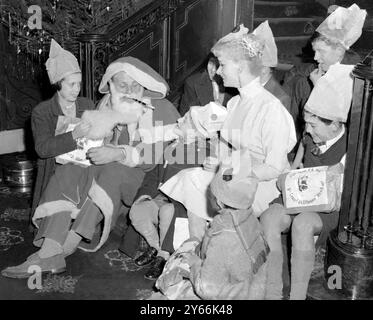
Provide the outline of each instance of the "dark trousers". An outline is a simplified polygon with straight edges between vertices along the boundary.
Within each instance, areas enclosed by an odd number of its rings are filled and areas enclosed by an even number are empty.
[[[62,211],[42,219],[40,226],[34,240],[34,244],[41,247],[43,238],[48,238],[58,242],[62,247],[65,242],[69,231],[72,230],[79,234],[84,239],[91,241],[97,226],[103,218],[103,216],[98,208],[94,205],[92,201],[88,199],[84,204],[75,220],[72,220],[70,211]]]

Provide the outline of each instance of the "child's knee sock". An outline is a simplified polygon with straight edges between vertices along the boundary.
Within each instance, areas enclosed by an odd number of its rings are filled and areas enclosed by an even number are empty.
[[[290,300],[306,300],[308,286],[312,271],[313,271],[315,258],[315,249],[303,251],[304,250],[298,250],[293,247],[292,251],[291,262],[291,285]]]
[[[267,262],[267,275],[266,294],[265,298],[268,300],[281,300],[282,298],[283,282],[282,278],[283,264],[283,254],[282,250],[278,250],[274,251],[270,251]]]

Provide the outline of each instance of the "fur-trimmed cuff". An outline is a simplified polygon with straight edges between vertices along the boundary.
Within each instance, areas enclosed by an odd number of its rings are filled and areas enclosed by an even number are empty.
[[[113,211],[114,206],[111,198],[102,187],[97,184],[95,180],[93,180],[92,185],[88,193],[89,196],[97,207],[99,208],[104,217],[104,225],[101,236],[99,244],[93,249],[85,249],[80,247],[83,251],[90,252],[94,252],[98,250],[105,243],[109,236],[111,230],[111,226]]]
[[[36,220],[44,218],[59,213],[57,212],[67,211],[71,212],[71,217],[74,219],[79,212],[79,210],[75,204],[70,201],[64,200],[57,200],[55,201],[45,202],[37,207],[33,216],[32,219],[33,224],[37,227],[38,227]]]

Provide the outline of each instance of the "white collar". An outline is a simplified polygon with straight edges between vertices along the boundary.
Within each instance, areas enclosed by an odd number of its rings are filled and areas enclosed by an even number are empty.
[[[345,128],[344,125],[340,133],[335,137],[331,139],[326,141],[324,145],[322,145],[319,147],[322,153],[326,152],[329,148],[333,145],[342,137],[345,132]]]
[[[323,76],[328,73],[328,72],[330,69],[330,67],[340,65],[340,62],[338,62],[334,63],[334,64],[329,66],[328,71],[326,71],[323,75]]]
[[[255,93],[256,95],[256,91],[255,89],[259,87],[263,87],[260,82],[260,77],[257,77],[241,88],[238,88],[238,90],[241,96],[245,96],[245,97],[254,95]]]

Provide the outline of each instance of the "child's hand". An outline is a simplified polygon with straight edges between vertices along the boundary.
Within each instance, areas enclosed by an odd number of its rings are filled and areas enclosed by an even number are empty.
[[[325,73],[321,68],[319,68],[315,69],[315,70],[311,72],[310,76],[310,80],[311,80],[314,86],[317,82]]]
[[[284,173],[280,175],[277,180],[276,185],[279,191],[282,191],[282,185],[284,184],[287,174],[288,173]]]

